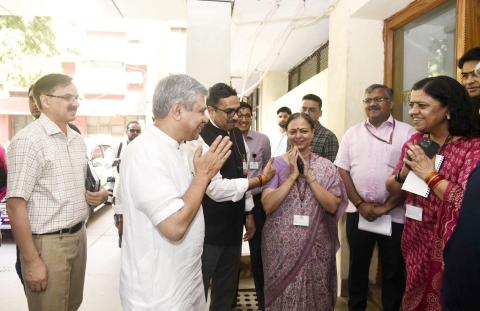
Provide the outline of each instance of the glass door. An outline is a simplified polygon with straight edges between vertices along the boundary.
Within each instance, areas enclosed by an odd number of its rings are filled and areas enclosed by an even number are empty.
[[[393,84],[395,104],[393,113],[395,117],[410,123],[410,118],[408,114],[408,100],[410,90],[413,84],[423,78],[428,77],[442,75],[450,76],[455,78],[456,74],[456,58],[455,54],[456,40],[456,0],[450,0],[439,6],[427,13],[411,21],[394,32],[394,67]]]

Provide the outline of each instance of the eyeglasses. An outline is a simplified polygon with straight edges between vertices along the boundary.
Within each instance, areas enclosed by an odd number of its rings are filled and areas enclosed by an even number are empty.
[[[371,102],[377,103],[381,103],[388,100],[388,98],[384,97],[376,97],[372,98],[367,98],[363,99],[363,103],[368,104],[373,103]]]
[[[317,108],[313,107],[302,107],[301,110],[303,113],[310,113],[308,112],[314,113],[318,111]]]
[[[238,109],[231,108],[223,109],[213,106],[214,109],[217,110],[224,112],[228,117],[232,117],[238,113]]]
[[[237,112],[238,119],[248,119],[252,118],[252,115],[250,114],[238,114]]]
[[[45,96],[57,98],[63,99],[67,101],[67,102],[71,102],[75,100],[79,100],[79,95],[75,95],[69,94],[61,95],[45,94]]]
[[[141,134],[139,133],[141,133],[141,129],[128,129],[128,132],[133,133]]]

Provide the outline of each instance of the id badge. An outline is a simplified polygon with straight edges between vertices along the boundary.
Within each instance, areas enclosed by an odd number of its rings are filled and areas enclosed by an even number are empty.
[[[246,175],[248,174],[248,168],[247,161],[244,160],[243,163],[243,174]]]
[[[307,215],[294,215],[293,221],[293,225],[297,226],[301,226],[308,227],[309,225],[309,216]]]
[[[409,204],[407,204],[406,207],[406,211],[405,216],[408,218],[413,219],[418,221],[422,221],[422,217],[423,209],[419,207]]]
[[[259,162],[250,162],[249,165],[249,169],[251,170],[255,170],[259,169]]]

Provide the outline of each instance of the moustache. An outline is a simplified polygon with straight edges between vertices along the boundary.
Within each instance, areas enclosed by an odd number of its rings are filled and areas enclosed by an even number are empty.
[[[380,107],[374,106],[370,107],[369,106],[368,111],[379,111],[380,109]]]

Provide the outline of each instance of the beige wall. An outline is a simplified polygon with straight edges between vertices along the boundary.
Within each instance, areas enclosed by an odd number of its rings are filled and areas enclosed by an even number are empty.
[[[260,99],[261,105],[259,118],[259,125],[258,130],[263,133],[268,134],[277,129],[276,116],[276,108],[275,104],[276,100],[286,93],[288,89],[288,72],[268,72],[262,82],[260,88]]]
[[[409,4],[413,0],[399,0],[395,1],[383,0],[345,0],[340,2],[330,16],[329,43],[329,55],[328,100],[331,104],[332,110],[329,114],[328,125],[340,138],[347,129],[364,118],[361,102],[365,88],[372,83],[383,83],[384,63],[383,21]]]

